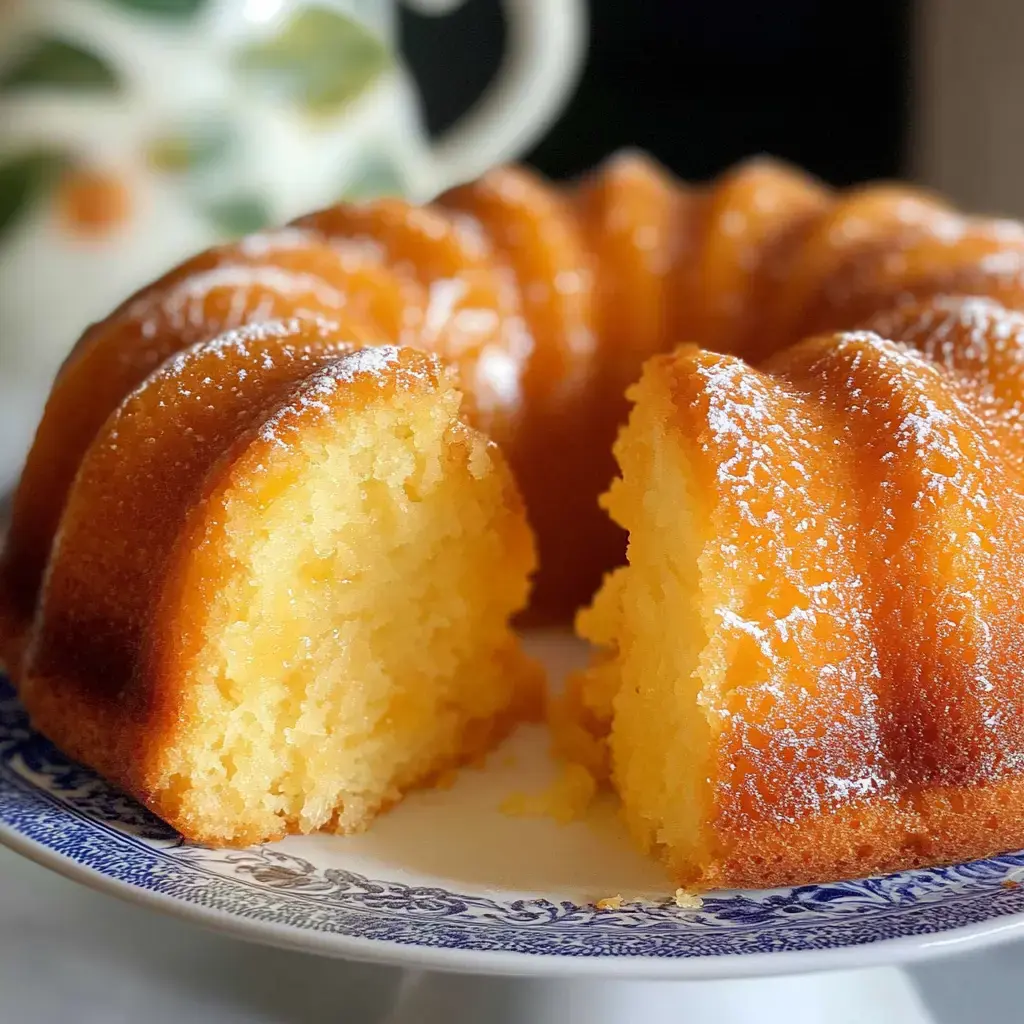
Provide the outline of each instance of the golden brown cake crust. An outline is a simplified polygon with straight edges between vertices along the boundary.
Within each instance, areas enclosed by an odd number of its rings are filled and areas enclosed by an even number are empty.
[[[955,863],[1024,848],[1024,782],[1017,776],[977,786],[931,787],[898,801],[862,800],[793,822],[752,823],[741,839],[724,849],[720,859],[710,865],[699,884],[708,888],[763,888],[860,877],[893,871]],[[672,868],[681,879],[692,885],[693,875],[678,865]]]
[[[613,563],[622,545],[621,533],[596,513],[594,497],[608,477],[607,452],[613,432],[586,423],[594,414],[595,368],[599,341],[593,263],[580,218],[566,197],[524,168],[497,168],[476,181],[451,190],[439,199],[440,206],[476,221],[490,239],[495,261],[506,269],[521,299],[521,315],[533,346],[522,377],[524,422],[507,454],[526,499],[538,540],[540,566],[535,584],[535,597],[528,622],[550,622],[586,599],[598,583],[600,567]],[[555,480],[560,481],[560,499],[556,502],[547,497]]]

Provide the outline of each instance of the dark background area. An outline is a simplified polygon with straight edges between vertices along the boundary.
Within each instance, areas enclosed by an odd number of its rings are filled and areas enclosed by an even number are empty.
[[[791,160],[838,185],[902,172],[908,115],[910,0],[864,0],[858,3],[823,0],[591,0],[589,60],[577,93],[553,131],[528,155],[528,162],[555,178],[574,176],[618,148],[632,144],[648,150],[686,179],[705,179],[741,157],[763,152]],[[498,63],[503,46],[503,27],[498,0],[470,0],[455,13],[441,20],[403,12],[403,48],[424,95],[426,122],[434,134],[453,122],[466,107],[466,97],[480,94]]]

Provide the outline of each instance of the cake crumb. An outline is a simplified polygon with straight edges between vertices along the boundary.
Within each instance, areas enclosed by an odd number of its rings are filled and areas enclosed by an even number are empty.
[[[1000,884],[1005,889],[1011,890],[1021,888],[1021,881],[1024,876],[1024,869],[1018,868],[1009,873],[1005,879]]]
[[[703,901],[700,897],[681,888],[677,888],[674,894],[673,901],[676,907],[683,909],[700,909],[703,905]]]
[[[621,909],[624,904],[624,900],[621,894],[617,894],[613,896],[603,898],[596,901],[595,905],[598,911],[611,910],[616,910]]]
[[[514,792],[503,799],[499,806],[500,812],[509,817],[531,817],[531,805],[537,798],[522,792]]]
[[[597,786],[594,776],[581,765],[567,762],[556,780],[545,790],[536,794],[514,793],[501,802],[500,809],[502,813],[512,817],[549,817],[564,825],[580,819],[585,815],[596,794]]]

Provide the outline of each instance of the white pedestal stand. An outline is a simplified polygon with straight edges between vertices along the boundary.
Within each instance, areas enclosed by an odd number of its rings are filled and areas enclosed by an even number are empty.
[[[909,977],[895,967],[869,970],[735,981],[693,982],[648,982],[600,980],[546,980],[453,976],[423,972],[406,972],[387,1024],[754,1024],[943,1024],[928,1012]]]

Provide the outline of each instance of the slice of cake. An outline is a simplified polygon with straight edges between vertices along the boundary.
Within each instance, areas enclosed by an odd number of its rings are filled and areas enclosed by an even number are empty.
[[[395,347],[353,350],[338,327],[314,320],[251,327],[184,351],[157,370],[109,418],[83,459],[58,532],[21,683],[21,695],[37,726],[61,748],[123,786],[190,839],[218,844],[245,844],[316,829],[359,830],[409,788],[483,751],[538,702],[540,679],[508,628],[508,618],[525,604],[535,555],[519,496],[498,448],[460,420],[461,394],[434,356]]]

